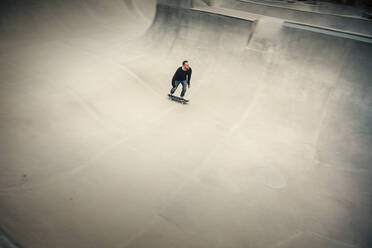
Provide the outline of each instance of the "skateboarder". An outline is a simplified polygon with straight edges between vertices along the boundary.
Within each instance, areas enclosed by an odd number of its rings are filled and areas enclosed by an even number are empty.
[[[186,90],[186,85],[187,83],[187,87],[190,88],[190,82],[191,78],[192,70],[190,66],[189,61],[186,60],[182,62],[182,66],[177,69],[172,79],[172,88],[170,92],[172,96],[173,95],[177,88],[179,84],[182,84],[182,91],[180,95],[182,99],[184,97]]]

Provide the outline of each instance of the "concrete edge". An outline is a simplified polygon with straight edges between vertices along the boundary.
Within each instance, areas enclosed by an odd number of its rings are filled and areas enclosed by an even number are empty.
[[[321,33],[327,34],[340,37],[347,38],[364,42],[372,43],[372,35],[365,34],[349,31],[342,30],[328,27],[310,24],[283,19],[282,19],[285,26],[306,30],[313,31]],[[197,7],[191,9],[203,12],[235,18],[253,22],[260,21],[258,20],[264,16],[255,14],[252,15],[248,14],[243,14],[246,12],[239,11],[235,11],[231,12],[227,9],[222,8],[204,7]],[[280,18],[275,18],[278,19]]]
[[[24,248],[14,240],[4,229],[0,227],[0,248]]]
[[[265,3],[259,3],[247,0],[238,0],[238,1],[243,3],[247,3],[265,6],[275,8],[285,9],[290,10],[297,11],[301,12],[312,13],[320,15],[336,16],[337,17],[353,19],[365,21],[372,22],[372,20],[367,18],[360,17],[354,16],[344,15],[329,13],[325,13],[316,11],[312,11],[304,10],[293,8],[281,6],[278,6]]]

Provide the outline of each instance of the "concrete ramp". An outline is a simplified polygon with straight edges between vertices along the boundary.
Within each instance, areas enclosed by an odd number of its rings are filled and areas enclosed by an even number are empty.
[[[121,1],[117,0],[51,1],[17,1],[1,1],[0,55],[0,226],[23,247],[142,247],[281,247],[371,247],[370,231],[372,224],[371,182],[372,108],[371,68],[372,44],[366,40],[326,32],[319,29],[288,25],[289,21],[216,6],[195,5],[190,1]],[[173,73],[184,59],[189,60],[193,70],[191,86],[185,95],[190,101],[187,106],[167,99]]]
[[[331,4],[324,1],[316,1],[312,4],[305,4],[298,1],[297,4],[287,1],[265,0],[217,0],[215,6],[242,11],[246,11],[257,15],[261,15],[276,18],[318,26],[335,29],[342,31],[353,32],[365,35],[372,36],[372,21],[362,17],[363,10],[340,4]]]

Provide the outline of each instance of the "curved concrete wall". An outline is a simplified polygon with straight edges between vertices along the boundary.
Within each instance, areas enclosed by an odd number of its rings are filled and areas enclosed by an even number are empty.
[[[325,13],[319,13],[311,11],[306,11],[270,5],[265,4],[247,0],[238,0],[240,1],[232,0],[225,0],[218,4],[222,7],[230,8],[234,9],[276,18],[280,18],[288,20],[307,24],[312,25],[320,26],[337,29],[345,31],[358,33],[370,36],[372,35],[372,21],[367,19],[349,16],[345,16]]]
[[[191,2],[173,1],[148,2],[84,0],[72,1],[2,1],[0,52],[0,226],[24,247],[310,247],[370,247],[371,203],[371,108],[372,96],[370,78],[372,47],[369,43],[313,32],[283,25],[281,20],[263,17],[255,27],[251,21],[188,8]],[[173,73],[184,59],[190,60],[193,71],[190,87],[187,91],[188,105],[178,104],[167,99]]]

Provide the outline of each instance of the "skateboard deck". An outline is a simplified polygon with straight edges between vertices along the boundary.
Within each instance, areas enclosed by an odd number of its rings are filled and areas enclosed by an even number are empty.
[[[184,104],[188,103],[189,101],[189,100],[176,96],[169,94],[168,93],[168,97],[172,100],[180,102]]]

